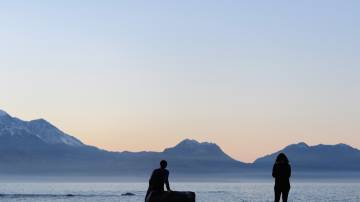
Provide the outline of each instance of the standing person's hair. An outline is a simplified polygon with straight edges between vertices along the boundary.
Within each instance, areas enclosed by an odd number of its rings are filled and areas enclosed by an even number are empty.
[[[281,153],[277,156],[276,161],[275,163],[278,164],[282,163],[285,164],[289,164],[289,161],[287,157],[284,153]]]
[[[165,160],[161,160],[160,165],[161,168],[165,169],[167,166],[167,161]]]

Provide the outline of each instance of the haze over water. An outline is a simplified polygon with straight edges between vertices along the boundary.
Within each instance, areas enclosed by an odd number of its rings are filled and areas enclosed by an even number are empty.
[[[5,183],[0,183],[0,201],[13,202],[23,201],[32,202],[93,202],[97,201],[116,202],[136,202],[143,201],[147,184],[143,183]],[[173,186],[176,190],[194,190],[197,194],[197,202],[219,202],[223,201],[230,202],[268,202],[273,201],[273,184],[268,182],[249,182],[245,183],[174,183]],[[292,189],[290,193],[289,201],[300,202],[338,202],[343,201],[352,202],[356,202],[360,200],[360,183],[337,183],[325,182],[321,183],[307,182],[303,183],[293,183]],[[121,194],[128,192],[135,193],[135,196],[121,196]],[[66,196],[71,193],[74,196]]]

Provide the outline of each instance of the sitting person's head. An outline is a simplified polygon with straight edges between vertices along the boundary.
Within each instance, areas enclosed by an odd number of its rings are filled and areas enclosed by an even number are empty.
[[[160,165],[161,168],[164,169],[167,167],[167,161],[165,160],[161,160]]]

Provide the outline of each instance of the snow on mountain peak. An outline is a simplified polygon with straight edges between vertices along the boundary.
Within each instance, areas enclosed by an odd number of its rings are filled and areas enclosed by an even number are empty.
[[[83,146],[84,144],[79,140],[63,132],[50,123],[44,119],[38,119],[30,121],[24,121],[18,118],[12,117],[2,110],[0,110],[0,136],[9,135],[13,136],[16,135],[30,135],[36,137],[40,139],[44,142],[50,144],[65,144],[71,146]]]
[[[82,146],[83,144],[82,142],[75,138],[63,132],[50,123],[44,119],[38,119],[28,122],[28,128],[38,137],[44,141],[51,144],[57,144],[61,143],[73,146]]]

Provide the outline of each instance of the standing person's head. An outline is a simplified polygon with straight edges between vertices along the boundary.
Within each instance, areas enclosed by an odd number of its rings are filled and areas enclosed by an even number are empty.
[[[287,157],[284,153],[281,153],[277,156],[276,161],[275,163],[278,164],[289,164],[289,161]]]
[[[160,162],[160,166],[163,170],[164,169],[167,167],[167,161],[165,160],[161,160]]]

